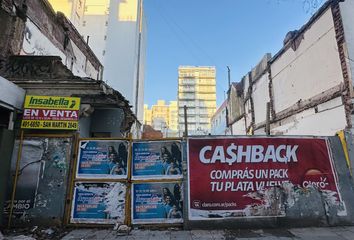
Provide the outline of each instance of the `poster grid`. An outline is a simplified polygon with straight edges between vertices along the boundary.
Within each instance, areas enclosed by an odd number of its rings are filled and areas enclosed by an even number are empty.
[[[132,139],[128,138],[77,138],[76,156],[73,165],[73,170],[70,195],[71,203],[68,209],[67,221],[69,225],[79,226],[83,224],[86,226],[88,225],[110,225],[118,223],[130,225],[130,194],[131,184],[129,180],[130,179],[131,149],[131,145]],[[80,141],[104,142],[115,142],[119,143],[123,142],[127,143],[126,173],[124,175],[112,174],[102,174],[99,171],[96,176],[93,174],[83,175],[78,174],[79,170],[80,154]],[[120,201],[115,203],[116,210],[121,208],[120,213],[125,213],[120,215],[115,211],[112,218],[107,218],[102,215],[98,218],[95,219],[95,215],[86,214],[88,215],[82,214],[81,217],[75,218],[74,216],[77,200],[77,184],[87,185],[88,184],[99,186],[103,184],[117,186],[125,186],[123,191],[118,191]],[[113,201],[102,203],[94,203],[103,205],[109,205],[110,210],[114,209],[114,201],[110,198]],[[124,197],[120,196],[124,193]]]
[[[183,183],[183,161],[185,161],[185,156],[183,153],[183,144],[182,139],[158,139],[156,140],[145,140],[133,141],[132,146],[132,152],[131,171],[132,177],[131,194],[130,198],[131,202],[131,212],[130,216],[132,224],[169,225],[178,225],[183,223],[183,200],[184,196]],[[176,199],[175,195],[178,195]]]

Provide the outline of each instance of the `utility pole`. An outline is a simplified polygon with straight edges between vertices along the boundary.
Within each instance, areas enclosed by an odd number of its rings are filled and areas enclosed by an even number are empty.
[[[270,133],[270,102],[267,102],[266,109],[266,124],[265,129],[266,135],[268,135],[269,137]]]
[[[184,137],[188,137],[188,127],[187,112],[187,107],[188,106],[184,105],[184,127],[185,125]]]
[[[227,66],[228,72],[228,88],[230,88],[231,84],[231,80],[230,71],[231,71],[229,66]]]
[[[229,129],[232,136],[233,134],[232,126],[233,125],[229,126],[229,120],[228,122],[229,118],[228,120],[230,114],[231,114],[228,108],[226,106],[226,120],[227,126]],[[229,66],[227,66],[228,72],[228,91],[227,91],[229,95],[231,92],[231,76],[230,71],[231,71]],[[232,99],[229,99],[229,96],[228,99],[228,101],[232,101]]]

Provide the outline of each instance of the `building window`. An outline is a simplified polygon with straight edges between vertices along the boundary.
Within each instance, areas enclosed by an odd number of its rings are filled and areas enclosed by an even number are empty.
[[[104,39],[105,40],[107,40],[107,36],[105,34]]]
[[[86,21],[83,21],[83,26],[86,26]]]
[[[105,26],[108,26],[108,21],[106,21],[105,24]]]
[[[103,50],[102,54],[104,57],[105,53],[105,50]]]

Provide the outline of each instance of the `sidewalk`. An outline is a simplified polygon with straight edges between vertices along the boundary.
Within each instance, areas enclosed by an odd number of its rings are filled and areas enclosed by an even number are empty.
[[[238,239],[245,240],[249,239],[258,240],[285,240],[290,239],[303,240],[354,240],[354,226],[349,227],[336,227],[314,228],[303,228],[281,229],[239,230],[203,230],[181,231],[166,230],[164,231],[142,230],[132,230],[128,236],[119,236],[116,231],[111,230],[89,229],[80,229],[74,230],[67,234],[62,240],[111,240],[115,239],[124,240],[190,240],[217,240],[222,239],[227,240]]]

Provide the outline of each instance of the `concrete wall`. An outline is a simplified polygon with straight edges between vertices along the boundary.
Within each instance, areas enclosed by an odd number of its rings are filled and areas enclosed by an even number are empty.
[[[65,66],[67,64],[66,60],[66,56],[64,52],[59,49],[50,39],[46,37],[34,23],[29,19],[27,19],[25,27],[25,30],[23,43],[21,51],[21,55],[25,55],[48,56],[60,56]],[[70,68],[70,65],[67,67]]]
[[[246,119],[242,118],[239,121],[235,122],[232,126],[232,134],[235,135],[244,135],[246,133],[245,120]]]
[[[348,55],[349,58],[348,61],[351,67],[351,75],[353,78],[354,74],[354,23],[353,25],[354,19],[354,14],[353,16],[354,8],[354,1],[350,0],[347,0],[342,3],[340,3],[340,8],[343,24],[346,43],[347,43]]]
[[[6,2],[6,5],[0,5],[0,20],[4,23],[5,29],[1,29],[4,34],[0,38],[0,44],[1,48],[0,55],[6,58],[12,55],[36,55],[57,56],[61,57],[63,64],[67,66],[69,70],[74,70],[74,74],[83,77],[90,77],[95,79],[102,74],[102,65],[70,21],[61,13],[56,14],[50,6],[47,0],[29,1],[22,4],[22,0],[17,1]],[[15,9],[16,5],[16,15],[6,7]]]
[[[338,131],[346,128],[348,124],[345,103],[340,95],[345,95],[345,84],[336,35],[336,29],[333,18],[331,4],[326,4],[327,8],[322,9],[317,15],[298,32],[296,36],[292,39],[271,59],[267,54],[254,69],[243,78],[243,89],[246,126],[248,130],[254,128],[254,134],[259,135],[265,134],[266,108],[267,101],[271,103],[271,134],[284,135],[312,135],[321,136],[325,135],[332,136]],[[342,5],[344,26],[347,31],[346,38],[349,54],[354,46],[352,19],[352,11],[347,11],[353,7],[353,1],[345,1],[346,5]],[[233,134],[248,134],[247,130],[242,133],[237,131]],[[239,102],[238,110],[242,107],[242,101]],[[268,66],[263,62],[268,59]],[[250,81],[250,76],[255,77],[252,81]],[[234,123],[239,127],[241,123]]]
[[[268,86],[269,82],[268,78],[268,74],[264,74],[254,83],[252,91],[252,96],[254,104],[255,118],[255,125],[260,124],[265,122],[266,120],[266,116],[267,102],[269,102],[270,101],[269,96],[269,90]]]
[[[244,113],[244,107],[243,103],[244,99],[243,98],[243,94],[239,94],[237,93],[236,84],[232,84],[230,89],[229,91],[229,95],[227,104],[228,114],[228,123],[231,124],[232,124],[240,118]]]
[[[345,111],[344,107],[342,103],[342,99],[340,97],[319,105],[315,108],[311,108],[281,120],[271,125],[271,135],[300,135],[329,136],[333,135],[339,131],[345,129],[346,125],[345,117]]]
[[[334,25],[331,11],[329,8],[304,34],[303,38],[296,52],[290,48],[271,64],[272,78],[273,78],[274,102],[275,111],[279,112],[286,109],[300,101],[310,98],[343,82],[340,62],[335,35]]]
[[[99,72],[98,70],[94,68],[83,51],[71,40],[69,41],[70,45],[70,49],[65,51],[61,49],[50,39],[28,18],[26,22],[24,39],[23,44],[21,51],[21,55],[49,56],[57,56],[61,57],[63,63],[66,67],[72,71],[74,75],[81,77],[89,77],[95,79],[97,79]]]

